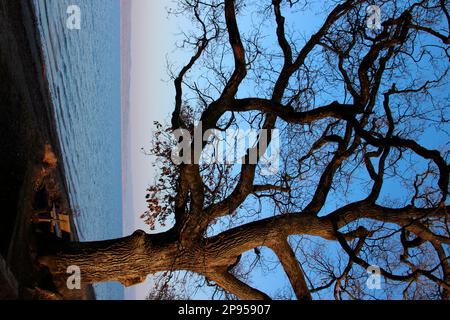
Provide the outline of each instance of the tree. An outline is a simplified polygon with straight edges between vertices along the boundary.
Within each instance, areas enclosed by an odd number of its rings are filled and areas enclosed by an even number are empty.
[[[304,37],[297,28],[315,6],[307,2],[274,0],[270,2],[182,0],[171,13],[190,17],[196,32],[186,32],[180,48],[193,48],[194,53],[188,63],[173,76],[176,95],[171,123],[167,128],[158,123],[153,152],[159,159],[160,178],[148,190],[149,210],[141,216],[152,226],[173,222],[168,231],[151,235],[139,230],[126,238],[90,243],[70,243],[57,246],[40,258],[55,276],[65,274],[68,265],[81,267],[84,282],[119,281],[128,286],[141,281],[149,274],[184,270],[203,276],[207,281],[242,299],[267,299],[267,294],[251,286],[232,271],[242,255],[253,250],[258,258],[263,248],[269,248],[277,257],[298,299],[310,299],[320,291],[332,288],[335,298],[369,298],[371,294],[364,284],[369,267],[376,265],[389,295],[402,294],[404,298],[449,298],[450,287],[448,203],[449,166],[448,161],[448,77],[450,17],[447,0],[400,1],[394,0],[377,1],[378,7],[370,7],[371,1],[354,0],[321,2],[323,20],[311,35]],[[243,127],[259,130],[256,146],[246,149],[243,164],[213,163],[202,158],[215,138],[211,130],[221,131]],[[180,154],[189,160],[175,165],[171,160],[175,142],[169,137],[180,130],[205,137],[196,153],[196,139],[188,140],[189,148]],[[261,175],[261,160],[274,143],[274,129],[279,129],[281,146],[279,170],[270,175]],[[379,7],[382,19],[377,23]]]

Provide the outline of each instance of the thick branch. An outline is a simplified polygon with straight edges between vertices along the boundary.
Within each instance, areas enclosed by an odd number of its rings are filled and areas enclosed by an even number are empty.
[[[234,295],[243,300],[270,300],[270,297],[264,293],[246,284],[225,270],[215,270],[217,271],[206,276],[207,277],[228,292]]]
[[[247,73],[245,59],[245,50],[241,40],[240,33],[236,19],[235,0],[225,0],[225,15],[230,44],[232,49],[235,63],[235,69],[231,77],[225,87],[222,93],[221,99],[227,100],[232,98],[236,95],[240,85],[242,81],[245,77]]]
[[[311,300],[311,295],[309,290],[304,276],[303,271],[290,245],[286,239],[281,239],[275,243],[276,245],[271,246],[272,249],[278,257],[288,277],[298,300]]]

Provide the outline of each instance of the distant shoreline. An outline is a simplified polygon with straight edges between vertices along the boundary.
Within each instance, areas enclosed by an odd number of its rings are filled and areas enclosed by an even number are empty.
[[[6,298],[45,299],[40,289],[36,284],[42,282],[42,272],[36,262],[36,258],[39,248],[31,223],[31,215],[38,205],[47,206],[51,203],[57,203],[60,210],[72,212],[65,175],[62,153],[58,137],[49,87],[45,73],[45,65],[35,17],[31,0],[0,0],[0,75],[0,111],[2,115],[0,122],[0,133],[2,156],[0,162],[0,176],[2,180],[0,187],[0,200],[5,208],[3,215],[4,220],[0,227],[0,252],[10,272],[0,270],[0,300],[4,292]],[[95,299],[93,288],[89,285],[77,292],[71,292],[64,288],[63,281],[54,279],[58,292],[63,299]],[[72,241],[79,241],[72,215]],[[3,279],[18,282],[18,288],[8,288]],[[56,161],[49,160],[49,153]],[[38,193],[46,196],[38,198]]]

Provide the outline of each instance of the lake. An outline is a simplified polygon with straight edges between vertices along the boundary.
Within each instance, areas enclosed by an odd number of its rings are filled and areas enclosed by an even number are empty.
[[[41,36],[46,67],[46,76],[48,77],[59,137],[63,155],[70,200],[76,212],[75,220],[81,241],[91,241],[115,238],[122,236],[121,132],[120,87],[120,0],[34,0],[39,32]],[[95,284],[97,299],[123,299],[123,286],[117,283]],[[68,17],[73,18],[74,11],[66,12],[71,5],[76,5],[78,9],[79,27],[68,28],[67,23]]]

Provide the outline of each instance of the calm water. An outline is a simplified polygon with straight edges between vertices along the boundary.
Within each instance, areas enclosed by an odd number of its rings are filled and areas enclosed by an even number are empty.
[[[72,203],[77,210],[76,220],[81,240],[85,241],[115,238],[122,236],[121,146],[120,117],[120,5],[118,0],[34,0],[39,29],[42,39],[47,71],[64,158],[70,195]],[[121,285],[113,283],[95,285],[98,299],[123,299],[123,289]],[[66,27],[67,9],[71,5],[78,5],[81,10],[81,30],[70,30]]]

